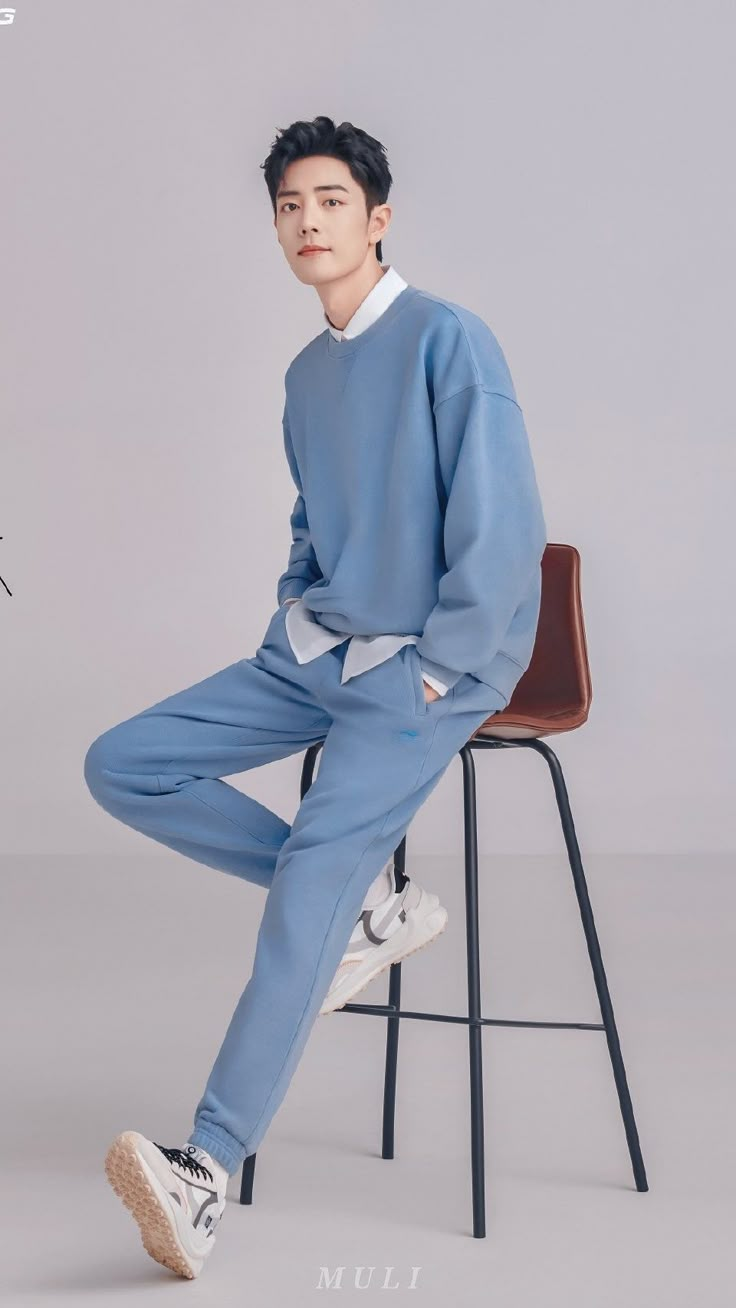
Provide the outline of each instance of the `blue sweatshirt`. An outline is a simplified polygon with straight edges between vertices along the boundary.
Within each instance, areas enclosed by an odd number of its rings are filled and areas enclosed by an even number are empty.
[[[285,617],[286,633],[293,653],[299,663],[308,662],[345,641],[350,642],[341,667],[341,684],[390,658],[406,643],[416,643],[416,634],[382,634],[367,636],[333,632],[322,625],[311,611],[303,605],[301,598],[289,597],[281,602],[292,610]],[[338,330],[323,311],[323,316],[332,336],[338,340],[354,337],[364,330],[383,313],[392,301],[408,284],[392,265],[381,264],[382,275],[357,307],[345,327]],[[439,675],[435,665],[429,670],[428,660],[420,660],[421,676],[441,697],[451,688]]]
[[[412,634],[424,669],[452,685],[466,672],[493,687],[507,702],[531,658],[538,620],[546,529],[525,426],[506,361],[497,340],[482,319],[465,308],[407,284],[375,321],[354,337],[336,340],[327,329],[307,344],[286,370],[283,428],[285,450],[298,495],[291,517],[292,545],[287,567],[277,583],[278,602],[301,596],[301,605],[328,631],[371,637],[382,633]]]

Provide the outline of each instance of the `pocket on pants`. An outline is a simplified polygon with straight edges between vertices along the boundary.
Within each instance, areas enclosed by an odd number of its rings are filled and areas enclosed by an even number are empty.
[[[411,675],[414,700],[414,710],[416,716],[430,715],[443,705],[447,705],[454,696],[454,686],[447,690],[444,695],[439,695],[431,701],[426,700],[421,668],[421,657],[414,643],[410,643],[403,647],[408,661]]]

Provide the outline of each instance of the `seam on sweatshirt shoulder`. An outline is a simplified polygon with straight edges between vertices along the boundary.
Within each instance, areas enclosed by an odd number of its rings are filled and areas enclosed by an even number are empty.
[[[434,413],[443,404],[468,390],[475,389],[480,390],[489,395],[496,395],[512,404],[521,412],[521,407],[516,400],[502,392],[492,390],[481,383],[477,382],[460,388],[454,392],[434,404]]]
[[[466,330],[465,324],[453,306],[426,292],[419,290],[418,295],[435,303],[439,303],[443,309],[453,317],[463,335],[473,369],[478,378],[478,371],[471,343]],[[467,389],[471,389],[475,386],[489,394],[496,394],[506,399],[520,409],[519,403],[511,397],[502,392],[494,391],[484,386],[480,380],[458,390],[450,395],[446,396],[433,407],[436,408],[447,400]]]
[[[432,295],[429,295],[425,292],[419,290],[419,295],[426,299],[430,300],[436,304],[440,304],[442,309],[453,317],[463,335],[468,352],[469,357],[477,377],[478,372],[470,341],[464,324],[455,309],[449,304]],[[483,385],[479,380],[476,385]]]

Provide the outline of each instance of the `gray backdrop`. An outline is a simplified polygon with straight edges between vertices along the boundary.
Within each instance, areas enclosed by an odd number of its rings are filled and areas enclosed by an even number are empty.
[[[652,1191],[635,1194],[603,1038],[593,1034],[490,1029],[487,1038],[488,1240],[470,1240],[466,1043],[463,1027],[403,1024],[397,1160],[378,1161],[383,1023],[339,1014],[318,1025],[262,1154],[253,1209],[233,1209],[199,1293],[219,1304],[245,1302],[249,1286],[291,1305],[312,1302],[319,1264],[394,1264],[402,1284],[420,1263],[427,1302],[593,1305],[724,1305],[733,1178],[723,1141],[734,1093],[723,1032],[732,1020],[733,754],[727,716],[734,651],[732,542],[734,438],[733,4],[646,0],[532,3],[322,0],[319,6],[184,0],[16,0],[15,23],[0,26],[2,293],[0,308],[0,576],[2,687],[0,795],[7,982],[4,1161],[13,1167],[13,1300],[157,1289],[156,1272],[105,1184],[100,1162],[112,1136],[129,1125],[169,1144],[182,1143],[230,1012],[248,976],[263,893],[178,857],[108,817],[88,795],[81,772],[88,743],[107,727],[255,650],[275,605],[294,495],[280,436],[283,373],[296,352],[325,326],[317,294],[294,279],[276,240],[261,164],[279,127],[320,113],[351,120],[384,141],[395,180],[384,257],[410,282],[479,312],[504,347],[527,421],[550,537],[578,547],[594,697],[586,727],[551,743],[565,769],[614,997]],[[547,770],[530,750],[479,756],[485,1014],[500,1017],[599,1020]],[[450,906],[449,931],[404,968],[407,1006],[464,1011],[461,770],[457,759],[411,828],[411,869]],[[232,780],[290,819],[298,803],[299,756]],[[378,981],[364,1000],[385,1002]]]
[[[2,846],[6,851],[124,851],[140,841],[91,805],[80,774],[86,746],[102,729],[254,651],[276,604],[275,583],[286,562],[292,489],[280,430],[283,372],[298,350],[324,327],[318,296],[295,280],[276,240],[261,164],[278,127],[321,112],[364,126],[385,143],[395,181],[384,257],[410,282],[466,305],[485,318],[506,351],[530,434],[551,539],[579,548],[594,701],[586,728],[559,742],[583,838],[596,851],[731,850],[734,843],[732,752],[722,708],[734,655],[730,502],[733,491],[733,189],[730,74],[733,7],[716,4],[462,4],[443,11],[420,4],[322,4],[312,27],[299,6],[249,12],[233,3],[56,4],[18,0],[15,24],[0,28],[3,122],[2,484],[0,562],[3,663]],[[495,848],[546,853],[558,843],[553,814],[536,760],[507,754],[481,760]],[[448,853],[456,847],[455,765],[415,823],[416,848]],[[288,817],[293,811],[299,762],[290,758],[249,776],[250,791]]]

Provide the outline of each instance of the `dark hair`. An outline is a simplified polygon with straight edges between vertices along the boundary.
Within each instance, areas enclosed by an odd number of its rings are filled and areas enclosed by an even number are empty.
[[[346,163],[354,180],[364,192],[368,217],[375,206],[386,202],[392,181],[383,145],[363,130],[346,121],[336,126],[333,120],[321,114],[312,121],[297,121],[279,132],[264,163],[260,165],[264,172],[275,216],[277,207],[276,195],[287,166],[298,159],[315,155],[331,156]],[[381,240],[376,243],[376,259],[382,263]]]

